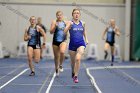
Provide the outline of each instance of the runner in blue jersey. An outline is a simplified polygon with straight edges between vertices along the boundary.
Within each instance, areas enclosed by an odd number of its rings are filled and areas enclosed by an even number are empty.
[[[102,37],[103,39],[104,40],[105,40],[104,37],[106,33],[106,37],[105,48],[104,47],[105,54],[104,59],[106,59],[108,54],[107,49],[108,51],[109,46],[111,49],[111,54],[112,58],[111,62],[111,66],[113,66],[114,58],[114,52],[115,46],[114,48],[115,39],[115,35],[119,36],[120,35],[120,31],[118,27],[116,26],[115,21],[114,19],[110,19],[110,25],[107,27],[106,28],[104,32]]]
[[[66,21],[63,20],[63,12],[61,11],[57,11],[56,14],[57,19],[52,21],[51,27],[50,29],[50,33],[53,34],[53,40],[52,45],[54,54],[55,68],[57,77],[59,75],[59,71],[62,72],[63,72],[63,69],[62,64],[64,60],[65,56],[65,52],[67,45],[66,41],[67,37],[67,36],[64,32],[64,30],[66,26]]]
[[[64,31],[66,34],[69,29],[70,37],[69,50],[71,61],[72,73],[72,77],[74,82],[76,83],[80,82],[78,80],[78,75],[80,67],[81,59],[82,56],[84,52],[86,45],[87,43],[88,45],[88,41],[85,28],[85,22],[81,21],[80,18],[81,14],[79,9],[73,9],[73,10],[72,14],[73,20],[71,21],[66,25],[66,29]]]
[[[30,76],[34,76],[35,74],[34,66],[32,62],[33,60],[33,56],[34,58],[34,60],[37,64],[40,60],[40,50],[41,46],[40,39],[40,33],[42,34],[43,38],[43,47],[45,48],[46,39],[46,35],[44,31],[41,27],[36,25],[36,20],[35,16],[31,16],[30,19],[30,23],[31,25],[25,30],[24,39],[26,41],[28,41],[27,51],[28,59],[28,63],[31,71]]]

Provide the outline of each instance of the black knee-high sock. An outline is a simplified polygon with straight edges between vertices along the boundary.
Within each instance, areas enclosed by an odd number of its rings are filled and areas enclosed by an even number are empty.
[[[106,59],[108,54],[108,52],[106,51],[104,51],[105,53],[104,59]]]
[[[71,64],[72,73],[74,73],[74,66],[75,65]]]
[[[112,55],[112,62],[114,62],[114,55]]]

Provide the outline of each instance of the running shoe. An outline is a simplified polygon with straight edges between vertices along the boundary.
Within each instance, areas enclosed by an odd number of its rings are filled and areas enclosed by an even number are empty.
[[[78,77],[76,76],[73,77],[73,82],[76,83],[80,82],[78,81]]]
[[[111,66],[113,66],[113,62],[111,62]]]
[[[35,72],[33,71],[28,75],[31,76],[35,76]]]
[[[62,65],[59,66],[59,71],[62,72],[64,71]]]
[[[59,75],[59,71],[60,70],[56,69],[56,74],[57,78]]]

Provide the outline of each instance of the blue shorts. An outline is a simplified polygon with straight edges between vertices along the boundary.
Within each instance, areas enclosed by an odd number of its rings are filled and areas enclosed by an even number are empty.
[[[69,50],[73,51],[77,51],[77,50],[80,46],[84,46],[86,49],[86,45],[85,42],[81,42],[76,44],[69,43]]]

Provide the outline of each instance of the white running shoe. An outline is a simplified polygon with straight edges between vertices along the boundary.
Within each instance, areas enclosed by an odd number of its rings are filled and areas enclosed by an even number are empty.
[[[59,66],[59,71],[62,72],[64,71],[62,65]]]
[[[56,71],[56,75],[58,78],[59,74],[59,69],[57,69]]]

